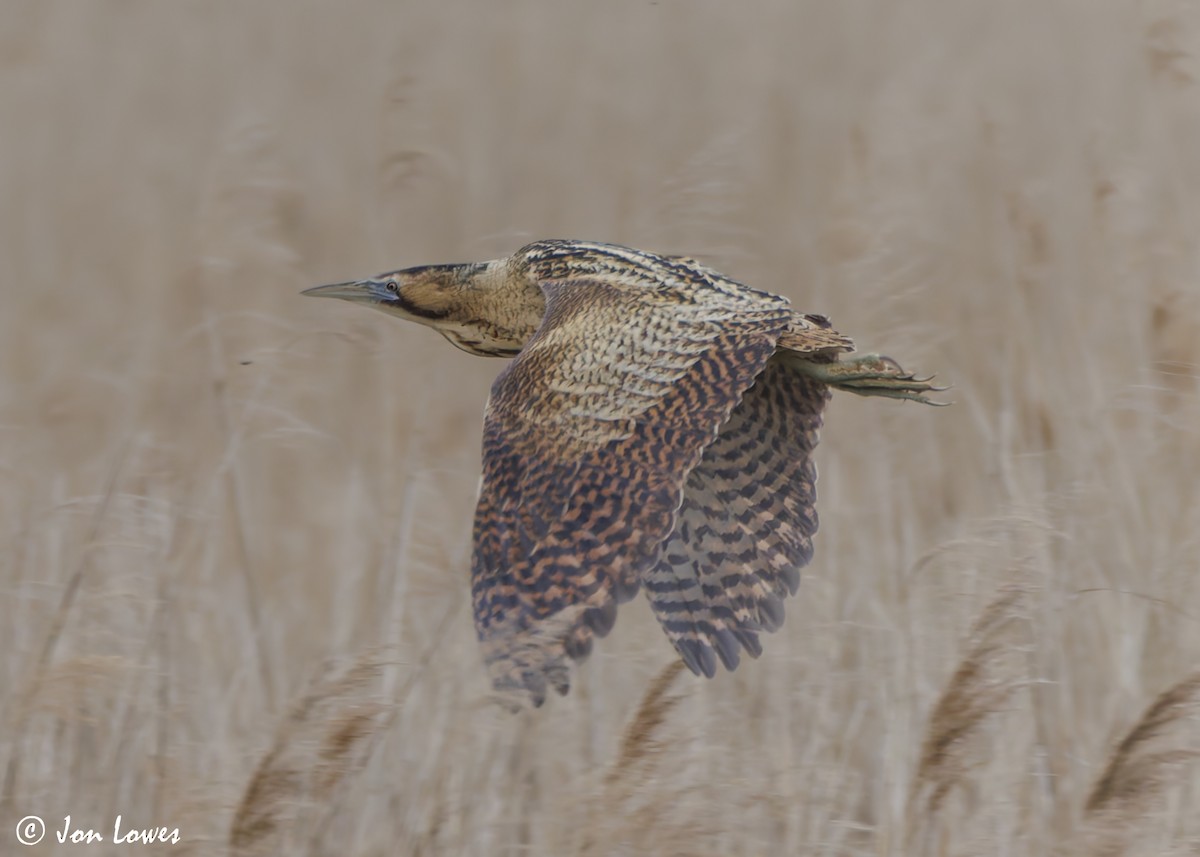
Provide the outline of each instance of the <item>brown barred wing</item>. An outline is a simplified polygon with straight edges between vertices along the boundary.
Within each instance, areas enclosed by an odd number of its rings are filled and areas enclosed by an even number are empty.
[[[742,649],[755,658],[762,652],[759,631],[775,631],[784,620],[784,598],[797,592],[801,568],[809,562],[818,521],[815,505],[816,468],[812,457],[829,388],[791,369],[778,359],[772,360],[754,385],[748,390],[688,478],[676,526],[657,564],[644,578],[645,590],[653,610],[682,659],[695,673],[713,677],[718,660],[730,671],[737,667]]]
[[[569,683],[568,660],[586,657],[596,636],[605,636],[614,623],[618,603],[633,597],[673,529],[686,477],[770,357],[790,314],[785,303],[750,293],[742,300],[724,293],[716,299],[684,282],[649,288],[598,278],[543,283],[548,307],[540,329],[494,384],[485,417],[483,481],[475,519],[472,588],[476,627],[493,683],[499,691],[542,703],[548,685],[565,694]]]

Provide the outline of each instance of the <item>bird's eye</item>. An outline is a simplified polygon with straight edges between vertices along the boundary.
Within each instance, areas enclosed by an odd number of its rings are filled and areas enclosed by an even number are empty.
[[[394,293],[398,293],[398,284],[394,281],[389,281],[386,286],[387,291]]]

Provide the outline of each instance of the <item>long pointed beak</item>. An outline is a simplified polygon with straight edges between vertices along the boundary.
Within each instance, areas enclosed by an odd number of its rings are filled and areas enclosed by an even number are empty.
[[[356,302],[381,302],[389,300],[394,300],[395,296],[388,291],[385,282],[370,279],[318,286],[301,291],[301,294],[306,296],[336,298]]]

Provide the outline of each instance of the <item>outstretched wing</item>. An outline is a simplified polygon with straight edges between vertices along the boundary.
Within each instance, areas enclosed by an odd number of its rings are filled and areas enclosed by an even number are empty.
[[[594,636],[604,636],[612,628],[618,603],[633,596],[673,530],[685,480],[756,376],[763,370],[791,316],[786,300],[747,289],[700,287],[683,279],[649,286],[609,277],[544,282],[547,310],[538,332],[495,382],[485,415],[483,481],[475,519],[472,587],[476,627],[495,688],[524,695],[539,705],[548,683],[564,694],[569,682],[567,659],[587,656]]]
[[[812,556],[812,539],[818,527],[815,490],[816,470],[812,455],[818,439],[822,411],[829,396],[828,386],[800,374],[778,358],[773,359],[741,400],[688,477],[676,526],[658,562],[643,581],[653,611],[685,663],[696,673],[713,677],[718,658],[728,671],[737,668],[742,648],[753,658],[762,653],[758,632],[776,630],[784,620],[783,599],[797,591],[801,569]]]

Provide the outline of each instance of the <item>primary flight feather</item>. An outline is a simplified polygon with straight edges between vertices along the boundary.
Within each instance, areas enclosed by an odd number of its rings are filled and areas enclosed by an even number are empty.
[[[712,678],[719,663],[733,671],[743,651],[754,658],[762,652],[760,634],[781,626],[785,597],[795,593],[817,529],[813,451],[830,387],[858,393],[922,401],[937,388],[879,356],[841,357],[854,346],[821,316],[798,313],[784,298],[746,286],[692,260],[592,242],[544,239],[493,262],[407,268],[368,279],[308,289],[305,294],[358,301],[433,328],[470,354],[514,358],[495,380],[484,417],[482,486],[475,515],[472,590],[476,630],[495,689],[541,705],[548,687],[567,693],[571,662],[584,658],[615,622],[617,607],[644,587],[654,614],[690,670]]]

